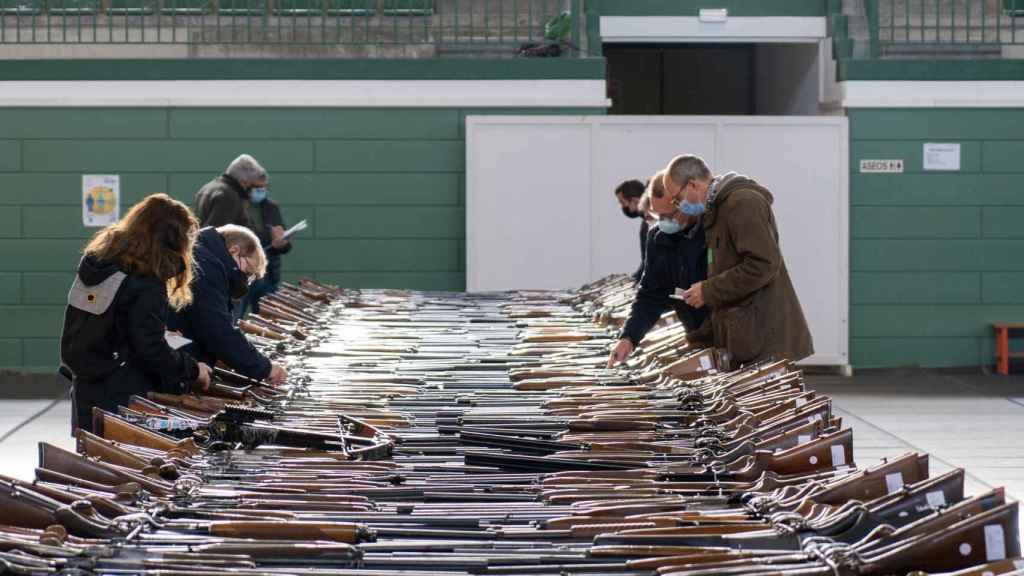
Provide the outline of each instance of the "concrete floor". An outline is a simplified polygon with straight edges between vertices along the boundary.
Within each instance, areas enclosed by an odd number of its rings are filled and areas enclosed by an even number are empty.
[[[848,379],[835,376],[812,375],[807,378],[809,387],[833,397],[835,410],[854,431],[854,454],[859,467],[868,466],[885,457],[896,456],[909,451],[929,453],[932,474],[943,473],[954,467],[965,468],[967,473],[967,494],[973,494],[995,486],[1004,486],[1009,496],[1019,501],[1024,494],[1024,444],[1016,442],[1024,436],[1024,374],[1004,376],[911,369],[863,371]]]
[[[932,474],[938,474],[957,466],[967,469],[967,493],[974,494],[996,486],[1004,486],[1011,497],[1019,500],[1024,494],[1024,442],[1018,442],[1024,435],[1024,375],[998,376],[907,369],[903,370],[863,371],[850,378],[827,375],[808,375],[808,386],[832,397],[836,411],[854,431],[854,452],[857,464],[862,467],[877,463],[881,458],[897,456],[910,451],[929,452]],[[72,450],[74,445],[69,435],[70,402],[62,401],[44,415],[0,442],[0,474],[26,479],[32,479],[37,459],[37,443],[43,441]],[[48,405],[51,400],[0,400],[0,438],[8,434],[14,427]]]

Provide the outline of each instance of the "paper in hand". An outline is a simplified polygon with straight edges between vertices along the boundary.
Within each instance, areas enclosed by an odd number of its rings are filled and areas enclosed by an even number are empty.
[[[165,331],[165,339],[170,347],[175,350],[177,350],[191,343],[193,341],[175,332]]]
[[[302,220],[284,232],[283,237],[284,239],[288,239],[295,234],[307,228],[308,224],[306,220]]]

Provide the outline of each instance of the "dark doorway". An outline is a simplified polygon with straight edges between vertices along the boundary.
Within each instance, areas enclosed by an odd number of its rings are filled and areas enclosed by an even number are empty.
[[[610,114],[629,115],[751,115],[756,113],[756,102],[754,89],[754,46],[749,44],[711,45],[693,45],[616,44],[603,46],[607,64],[607,82],[609,95],[613,103]]]

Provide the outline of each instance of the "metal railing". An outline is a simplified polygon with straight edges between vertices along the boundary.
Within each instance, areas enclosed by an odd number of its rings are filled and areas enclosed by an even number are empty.
[[[392,48],[430,53],[442,50],[515,52],[523,44],[557,44],[571,48],[579,36],[578,15],[582,13],[582,0],[0,0],[0,44],[175,45],[230,45],[292,47],[314,46],[357,49]]]
[[[927,53],[931,54],[952,53],[1000,53],[1004,45],[1024,44],[1024,0],[865,0],[864,4],[868,22],[872,56],[905,53]]]

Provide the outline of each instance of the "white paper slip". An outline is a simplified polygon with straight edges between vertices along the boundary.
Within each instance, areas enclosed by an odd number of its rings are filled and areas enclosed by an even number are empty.
[[[934,508],[937,508],[945,506],[947,502],[944,495],[943,491],[934,491],[926,494],[926,498],[929,505]]]
[[[1005,535],[1002,525],[996,524],[984,526],[986,553],[986,561],[991,562],[1006,559],[1006,554]]]
[[[299,222],[284,232],[283,238],[288,239],[295,234],[308,228],[308,222],[304,219]]]
[[[836,467],[841,466],[846,464],[844,447],[841,445],[832,445],[831,447],[832,465]]]
[[[890,494],[899,491],[903,488],[904,482],[903,477],[901,472],[894,472],[896,473],[887,474],[885,478],[887,489],[887,493]]]
[[[684,294],[685,290],[681,288],[677,287],[674,291],[669,297],[675,299],[682,301],[684,300]]]
[[[165,331],[165,339],[171,348],[177,350],[191,343],[193,341],[177,333],[173,333],[169,331]]]

